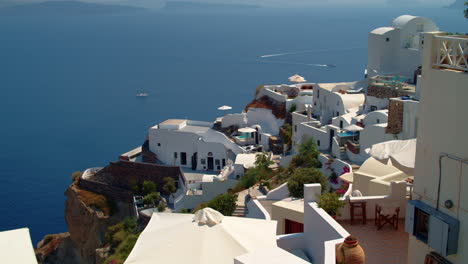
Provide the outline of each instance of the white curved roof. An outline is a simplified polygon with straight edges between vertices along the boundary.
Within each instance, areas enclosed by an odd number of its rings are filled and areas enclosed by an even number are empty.
[[[393,20],[393,26],[396,27],[402,28],[403,27],[409,22],[414,19],[419,17],[409,15],[402,15]]]
[[[377,28],[370,32],[371,34],[382,35],[383,35],[391,31],[395,30],[395,28],[391,27],[379,27],[381,28]]]

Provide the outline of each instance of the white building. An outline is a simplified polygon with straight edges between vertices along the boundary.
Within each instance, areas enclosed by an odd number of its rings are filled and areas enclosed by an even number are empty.
[[[416,154],[414,192],[415,200],[408,203],[407,211],[406,230],[410,234],[408,263],[442,263],[440,262],[429,262],[435,252],[455,264],[468,263],[468,192],[464,189],[467,185],[468,175],[467,161],[468,157],[468,144],[465,137],[468,133],[468,125],[467,121],[468,109],[466,102],[468,98],[468,38],[464,36],[447,36],[442,33],[425,33],[424,38],[425,44],[422,68],[421,84],[424,88],[421,93]]]
[[[319,120],[323,126],[329,124],[333,118],[344,115],[348,113],[355,113],[359,111],[359,107],[364,103],[365,96],[362,92],[365,86],[365,82],[349,82],[345,83],[321,83],[314,86],[313,108],[312,112],[315,119]]]
[[[152,152],[156,154],[158,160],[167,165],[177,165],[183,167],[192,168],[192,170],[200,170],[219,171],[229,163],[234,161],[236,155],[245,152],[241,147],[229,139],[226,135],[211,128],[212,123],[188,120],[171,119],[163,122],[149,129],[149,147]]]
[[[421,64],[422,58],[422,50],[424,42],[423,36],[423,32],[437,31],[438,29],[434,22],[426,18],[407,15],[402,15],[394,19],[391,27],[383,27],[375,29],[369,33],[368,46],[368,63],[367,72],[370,77],[377,75],[400,75],[404,76],[411,82],[415,83],[415,72]]]

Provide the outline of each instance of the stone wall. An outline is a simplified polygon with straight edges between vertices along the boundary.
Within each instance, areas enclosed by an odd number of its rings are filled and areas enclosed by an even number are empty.
[[[403,116],[404,108],[403,103],[395,100],[390,100],[389,105],[388,120],[388,124],[386,129],[386,133],[389,134],[399,134],[403,129]]]
[[[382,99],[389,98],[401,97],[402,96],[408,95],[410,94],[404,91],[392,89],[393,88],[387,87],[369,85],[367,92],[367,95]]]

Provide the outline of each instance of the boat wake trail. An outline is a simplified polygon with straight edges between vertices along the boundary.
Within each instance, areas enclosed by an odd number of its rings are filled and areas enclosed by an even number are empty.
[[[342,51],[346,51],[360,49],[365,49],[365,47],[349,47],[351,48],[332,49],[323,49],[307,50],[292,52],[283,53],[273,54],[260,55],[259,58],[266,58],[283,56],[299,54],[310,53],[323,52]]]
[[[321,64],[303,63],[298,62],[282,61],[277,61],[269,60],[267,61],[261,61],[262,63],[273,64],[279,64],[296,65],[308,66],[317,67],[321,67],[334,68],[337,66],[333,64]]]

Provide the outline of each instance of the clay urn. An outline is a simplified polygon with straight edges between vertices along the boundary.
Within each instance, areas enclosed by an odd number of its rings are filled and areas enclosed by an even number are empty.
[[[357,238],[351,235],[345,239],[343,243],[336,244],[336,264],[365,264],[365,254],[362,248],[359,244]]]

